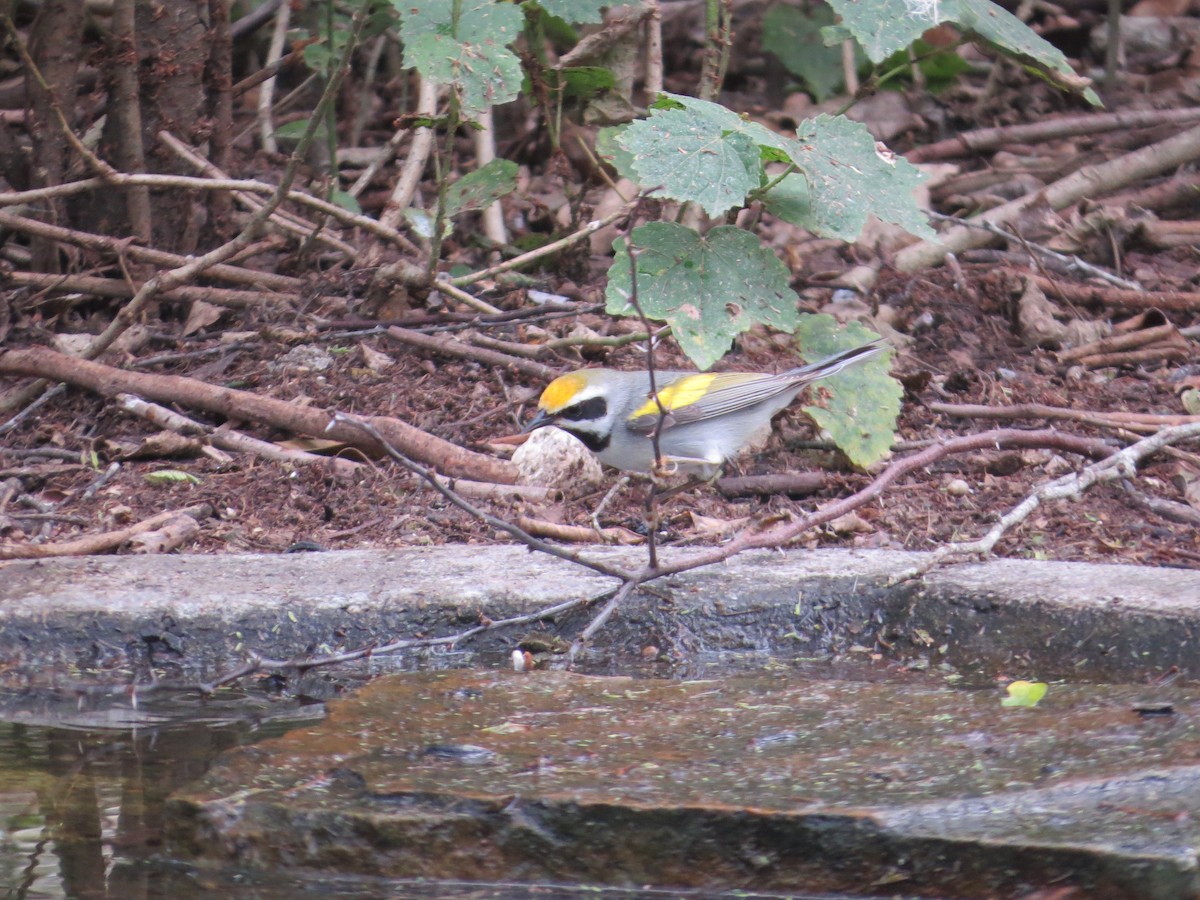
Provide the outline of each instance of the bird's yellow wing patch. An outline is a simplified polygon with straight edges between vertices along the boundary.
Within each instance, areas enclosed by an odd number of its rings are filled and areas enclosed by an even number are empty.
[[[576,373],[569,373],[553,380],[544,390],[539,400],[538,408],[551,413],[556,413],[571,403],[586,384],[585,379]]]
[[[706,373],[686,376],[677,380],[658,391],[658,397],[663,409],[669,413],[677,411],[698,401],[707,394],[714,379],[718,377],[715,373]],[[637,419],[643,416],[657,416],[659,412],[659,404],[651,397],[647,402],[632,413],[629,419]]]

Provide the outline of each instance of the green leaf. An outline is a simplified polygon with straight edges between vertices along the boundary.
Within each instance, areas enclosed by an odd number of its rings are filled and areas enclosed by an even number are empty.
[[[1008,695],[1001,702],[1003,707],[1035,707],[1046,694],[1048,690],[1048,684],[1040,682],[1015,681],[1006,686]]]
[[[827,0],[873,62],[880,63],[896,52],[908,47],[928,29],[942,23],[951,23],[961,28],[968,37],[989,45],[1035,69],[1061,88],[1082,93],[1091,102],[1098,105],[1099,101],[1086,79],[1076,75],[1063,53],[1038,35],[1015,16],[988,0]]]
[[[634,156],[620,145],[618,138],[629,125],[604,126],[598,130],[596,140],[596,153],[600,159],[610,164],[616,171],[619,177],[626,178],[633,182],[637,182],[637,175],[634,169]]]
[[[832,47],[840,44],[848,40],[854,40],[854,34],[842,24],[824,26],[821,30],[821,34],[824,45],[828,47]]]
[[[939,9],[939,0],[871,0],[864,2],[857,0],[827,0],[841,20],[841,25],[850,31],[873,63],[882,62],[898,50],[906,48],[927,30],[947,19]]]
[[[849,367],[820,381],[817,389],[825,400],[823,406],[811,405],[802,408],[819,427],[826,431],[852,464],[863,469],[884,457],[892,444],[903,390],[900,384],[888,375],[891,353],[884,353]],[[808,315],[800,318],[796,330],[796,338],[806,360],[814,361],[877,339],[877,335],[857,322],[840,329],[837,321],[830,315]]]
[[[361,207],[355,196],[346,191],[339,189],[335,189],[330,194],[329,201],[348,211],[357,215],[361,214]]]
[[[743,203],[747,192],[761,185],[761,162],[751,163],[756,144],[760,160],[793,162],[803,173],[809,190],[805,195],[794,180],[782,194],[777,187],[763,198],[770,205],[777,200],[794,222],[820,234],[854,241],[871,213],[926,239],[936,236],[917,207],[912,193],[924,176],[904,159],[879,148],[867,128],[844,117],[821,116],[801,123],[796,140],[780,135],[717,104],[679,95],[661,95],[649,118],[630,124],[616,142],[634,154],[634,169],[643,188],[659,186],[671,198],[700,203],[711,216]]]
[[[602,21],[602,10],[615,4],[617,0],[538,0],[537,4],[549,14],[574,24],[597,23]]]
[[[178,470],[159,470],[154,472],[148,473],[144,476],[144,480],[148,483],[158,485],[176,483],[200,484],[201,480],[196,476],[186,472]]]
[[[306,67],[315,72],[324,72],[333,58],[333,53],[326,43],[314,43],[305,47],[302,54]]]
[[[519,95],[521,84],[520,60],[506,47],[521,34],[523,16],[518,6],[487,0],[463,0],[456,19],[454,0],[434,0],[413,4],[392,0],[403,16],[400,30],[404,45],[405,66],[414,67],[424,76],[436,82],[450,86],[456,91],[464,115],[471,116],[491,106],[509,102]]]
[[[814,5],[807,12],[797,7],[777,3],[769,9],[763,18],[763,48],[774,54],[791,73],[801,79],[817,101],[821,102],[839,91],[843,86],[842,57],[840,48],[826,46],[822,40],[821,29],[834,23],[834,15],[827,5]]]
[[[580,100],[587,99],[604,91],[613,90],[616,86],[616,80],[611,71],[602,67],[594,66],[580,66],[565,69],[558,73],[565,98],[571,100]]]
[[[918,59],[917,66],[924,77],[926,89],[936,94],[955,83],[961,75],[970,70],[970,65],[953,49],[939,49],[918,38],[910,48]],[[893,74],[881,87],[886,90],[905,90],[904,86],[912,82],[911,67],[908,51],[898,51],[882,64],[880,68]]]
[[[403,213],[404,217],[410,224],[417,235],[426,240],[432,240],[436,231],[435,218],[425,211],[419,208],[410,206]]]
[[[789,273],[782,263],[750,233],[734,226],[718,226],[702,236],[693,230],[673,223],[651,223],[633,230],[632,241],[637,249],[637,303],[649,318],[668,322],[682,350],[702,369],[708,368],[726,353],[737,335],[759,322],[790,332],[797,319],[798,298],[788,285]],[[610,271],[606,298],[608,313],[619,315],[637,314],[631,302],[630,256],[624,239],[617,241],[617,256]]]
[[[484,209],[500,198],[516,190],[518,170],[518,165],[510,160],[495,159],[484,166],[464,176],[448,187],[446,194],[446,216],[454,216],[463,211]]]
[[[744,204],[747,193],[761,183],[761,158],[754,141],[742,133],[728,132],[710,117],[691,109],[654,110],[649,118],[630,123],[616,141],[632,154],[639,183],[645,187],[659,187],[661,194],[680,201],[697,203],[711,216],[718,216],[730,209]],[[755,159],[754,167],[748,167],[748,159]]]
[[[763,197],[771,211],[818,234],[852,241],[857,238],[870,215],[902,227],[920,238],[937,238],[916,205],[913,192],[925,176],[904,159],[879,146],[865,126],[845,118],[824,115],[800,123],[795,141],[788,141],[787,149],[793,162],[801,169],[807,183],[807,196],[795,180],[787,179]]]
[[[274,129],[274,135],[276,139],[287,140],[297,140],[302,138],[309,125],[310,120],[307,118],[290,121]]]
[[[943,0],[942,13],[945,20],[955,23],[971,38],[980,40],[1031,68],[1062,89],[1081,93],[1093,105],[1102,105],[1087,79],[1076,74],[1063,53],[1039,35],[1014,15],[988,0]]]
[[[811,194],[807,180],[803,175],[794,173],[786,176],[768,192],[763,195],[763,202],[768,211],[779,218],[818,233],[821,224],[811,205]]]

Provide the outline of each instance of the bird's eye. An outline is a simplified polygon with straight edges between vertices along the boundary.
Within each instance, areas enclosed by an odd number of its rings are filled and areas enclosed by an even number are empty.
[[[603,419],[607,411],[607,403],[604,397],[596,396],[566,408],[559,414],[559,418],[571,421],[590,421]]]

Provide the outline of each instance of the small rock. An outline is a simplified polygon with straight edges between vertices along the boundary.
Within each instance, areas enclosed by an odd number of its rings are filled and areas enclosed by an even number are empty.
[[[298,345],[290,350],[280,358],[269,365],[268,369],[273,373],[288,371],[324,372],[334,365],[334,357],[323,348],[315,345]]]
[[[574,495],[585,493],[603,484],[605,479],[599,462],[578,440],[557,428],[539,428],[514,452],[512,460],[518,471],[518,480],[521,484],[560,488]]]
[[[969,495],[972,491],[970,485],[963,479],[957,478],[950,481],[946,486],[946,492],[952,496],[959,497]]]

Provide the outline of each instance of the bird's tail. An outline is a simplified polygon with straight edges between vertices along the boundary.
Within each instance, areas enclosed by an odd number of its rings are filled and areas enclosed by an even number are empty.
[[[849,350],[843,351],[813,363],[790,370],[784,375],[804,379],[809,381],[833,375],[847,367],[866,360],[890,348],[883,339],[879,338],[873,341]]]

